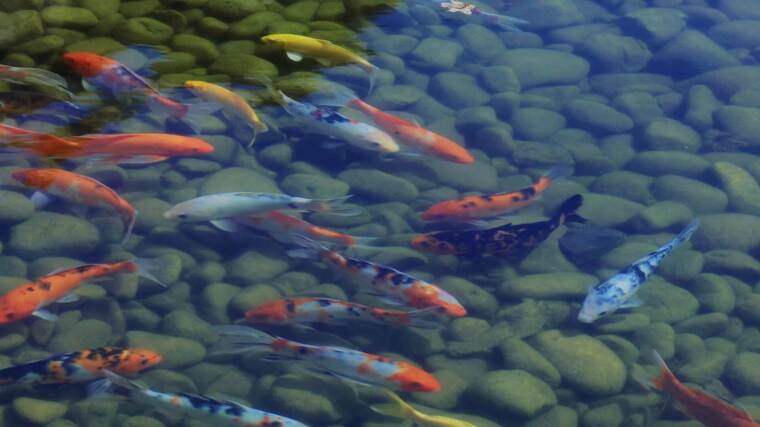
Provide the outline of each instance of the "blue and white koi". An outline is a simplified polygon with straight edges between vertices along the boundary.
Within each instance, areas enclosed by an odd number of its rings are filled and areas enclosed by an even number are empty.
[[[436,308],[436,311],[452,317],[461,317],[466,315],[466,310],[456,298],[437,286],[392,268],[356,258],[345,256],[303,236],[298,236],[297,243],[301,248],[288,251],[290,257],[318,260],[325,263],[335,270],[347,275],[353,280],[368,287],[368,293],[375,295],[382,296],[383,300],[391,304],[402,305],[417,309],[425,309]]]
[[[387,133],[371,125],[349,118],[338,112],[335,108],[318,106],[294,100],[280,91],[277,97],[285,110],[299,122],[314,132],[343,140],[360,148],[385,153],[394,153],[400,150],[398,143]]]
[[[156,391],[107,370],[105,374],[109,381],[115,385],[128,391],[131,398],[137,402],[165,409],[179,411],[191,417],[208,422],[215,426],[222,427],[308,427],[304,423],[288,418],[256,409],[228,400],[218,400],[207,396],[183,393],[172,393]]]
[[[585,323],[590,323],[600,318],[610,314],[621,308],[630,308],[640,306],[641,302],[635,295],[657,266],[661,263],[663,259],[679,246],[690,239],[699,226],[699,219],[693,221],[680,233],[667,243],[655,251],[636,261],[607,280],[592,287],[586,297],[578,316],[578,320]]]
[[[516,25],[525,25],[530,23],[525,20],[510,16],[487,12],[479,8],[473,2],[458,0],[450,0],[439,4],[450,13],[460,13],[467,16],[474,16],[481,17],[484,23],[498,26],[506,30],[519,32],[523,31]]]
[[[164,213],[164,218],[185,222],[192,222],[213,221],[243,216],[275,210],[295,210],[315,212],[322,212],[348,216],[360,213],[359,209],[342,205],[350,196],[331,199],[313,199],[290,196],[285,194],[252,192],[235,192],[231,193],[219,193],[202,196],[179,203]],[[223,222],[217,225],[223,230],[227,227]]]
[[[342,379],[346,381],[410,392],[435,392],[441,389],[441,384],[434,376],[422,369],[408,362],[341,347],[310,345],[272,336],[256,329],[244,326],[228,325],[216,327],[216,332],[220,335],[220,339],[211,351],[211,355],[250,354],[264,354],[264,360],[301,363],[305,369],[320,374],[328,374]]]

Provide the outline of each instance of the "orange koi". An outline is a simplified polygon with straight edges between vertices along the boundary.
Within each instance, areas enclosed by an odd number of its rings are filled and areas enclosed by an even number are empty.
[[[12,177],[23,184],[38,190],[32,197],[32,201],[37,201],[38,205],[46,202],[46,193],[73,203],[91,207],[104,207],[114,211],[120,215],[125,223],[126,229],[123,244],[129,239],[136,219],[137,212],[130,204],[113,190],[95,179],[85,176],[59,169],[50,169],[39,168],[35,169],[24,169],[12,172]]]
[[[3,154],[38,157],[52,159],[63,159],[75,157],[81,153],[81,146],[67,138],[20,128],[3,124],[0,124],[0,150]]]
[[[513,192],[501,193],[486,195],[472,195],[444,201],[435,204],[420,215],[422,219],[432,221],[465,221],[502,215],[508,212],[527,206],[536,200],[555,180],[566,175],[566,168],[562,167],[554,169],[541,177],[532,185]]]
[[[80,145],[82,152],[82,156],[94,158],[101,162],[109,164],[142,164],[158,162],[172,157],[185,156],[196,156],[208,154],[214,151],[214,146],[198,138],[179,135],[159,133],[140,133],[138,134],[94,134],[71,137],[67,139]]]
[[[55,302],[72,302],[78,299],[72,292],[87,280],[122,272],[137,273],[166,287],[149,271],[154,268],[149,260],[135,260],[104,264],[88,264],[51,273],[34,281],[22,284],[0,297],[0,324],[12,323],[34,315],[47,320],[56,320],[57,316],[43,308]]]
[[[679,403],[687,414],[707,427],[760,427],[760,423],[756,422],[747,412],[699,389],[688,387],[679,381],[660,356],[655,350],[655,356],[660,368],[659,376],[653,382],[654,387],[673,396]]]

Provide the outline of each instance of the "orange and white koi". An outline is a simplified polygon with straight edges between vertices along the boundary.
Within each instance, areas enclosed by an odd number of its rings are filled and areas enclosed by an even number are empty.
[[[431,313],[430,309],[407,311],[371,307],[353,302],[328,298],[306,297],[298,297],[276,300],[259,305],[245,312],[245,320],[250,323],[259,323],[282,326],[299,326],[313,324],[350,325],[357,321],[379,325],[386,325],[396,327],[410,327],[435,328],[438,324],[424,317],[429,317]]]
[[[11,175],[14,179],[28,187],[38,189],[31,197],[36,205],[40,206],[48,202],[48,194],[75,204],[108,209],[114,211],[121,216],[125,224],[126,229],[123,243],[129,239],[135,223],[137,213],[130,203],[118,195],[114,190],[102,183],[92,178],[60,169],[44,168],[15,170]]]
[[[483,218],[499,216],[511,211],[527,206],[536,200],[555,180],[566,175],[566,168],[559,167],[554,169],[541,177],[532,185],[513,192],[501,193],[486,195],[476,195],[464,196],[456,199],[443,201],[435,204],[420,215],[422,219],[430,221],[465,221]]]
[[[85,83],[90,84],[110,90],[114,96],[118,97],[125,93],[135,93],[145,96],[153,103],[173,117],[184,118],[190,110],[188,106],[164,96],[144,79],[131,69],[117,60],[90,52],[74,51],[65,53],[61,57],[74,71],[81,75]]]
[[[295,420],[249,407],[242,404],[228,400],[218,400],[208,396],[184,393],[170,393],[153,390],[110,371],[106,371],[105,374],[108,380],[115,385],[128,391],[133,400],[165,410],[177,411],[219,427],[308,427],[307,425]]]
[[[68,99],[72,99],[72,94],[69,92],[66,80],[59,75],[50,71],[36,68],[20,67],[16,67],[0,64],[0,80],[6,81],[17,84],[47,87],[52,88],[65,94]]]
[[[214,328],[221,337],[210,354],[266,354],[265,360],[276,361],[302,362],[315,373],[327,373],[347,381],[409,392],[437,392],[442,386],[434,376],[422,369],[408,362],[397,360],[382,356],[336,346],[322,346],[305,344],[270,335],[255,329],[243,326],[228,325]]]
[[[261,213],[213,221],[213,224],[224,231],[233,232],[241,232],[241,225],[247,227],[266,232],[276,240],[283,243],[294,243],[294,236],[300,234],[332,247],[343,248],[370,242],[375,238],[354,236],[316,225],[277,210],[273,210]]]
[[[367,293],[380,296],[389,304],[404,305],[417,309],[428,309],[435,308],[435,311],[453,317],[461,317],[466,315],[466,310],[456,298],[437,286],[392,268],[356,258],[346,256],[331,250],[308,238],[300,236],[298,243],[301,248],[288,251],[287,255],[298,258],[317,260],[325,263],[335,270],[347,275],[353,280],[367,287]]]
[[[6,368],[0,370],[0,386],[12,386],[26,384],[34,385],[39,384],[70,384],[102,379],[106,370],[126,374],[137,373],[159,364],[162,359],[161,355],[151,350],[137,348],[99,347],[101,348],[88,349],[53,355],[46,358]]]
[[[76,267],[54,272],[18,286],[0,297],[0,325],[19,321],[33,315],[48,320],[56,320],[57,316],[45,309],[45,307],[56,302],[73,302],[79,299],[72,292],[87,280],[122,272],[136,273],[165,287],[150,271],[156,268],[150,260],[139,259],[132,261],[126,261],[104,264],[87,264]]]
[[[80,157],[86,157],[98,162],[108,164],[145,164],[159,162],[173,157],[186,156],[200,156],[214,152],[214,146],[199,138],[172,134],[158,133],[124,133],[122,134],[91,134],[66,138],[75,143],[81,148]]]

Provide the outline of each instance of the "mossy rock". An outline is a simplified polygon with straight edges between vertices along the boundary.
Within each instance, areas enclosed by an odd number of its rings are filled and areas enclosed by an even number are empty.
[[[65,52],[82,51],[90,52],[102,55],[123,50],[125,49],[125,46],[121,43],[111,38],[105,37],[95,37],[67,45],[64,49]]]
[[[681,202],[688,206],[697,214],[706,214],[723,212],[726,208],[728,204],[728,198],[724,192],[712,186],[696,180],[676,175],[667,175],[659,177],[655,180],[652,188],[654,196],[659,200],[668,200]]]
[[[98,229],[86,221],[72,216],[46,212],[38,212],[27,220],[10,228],[10,238],[8,242],[8,249],[23,258],[35,259],[43,256],[58,255],[77,256],[87,254],[94,250],[98,244],[100,239]]]
[[[157,352],[162,355],[161,367],[167,369],[174,369],[181,368],[193,365],[203,360],[206,354],[206,348],[201,344],[196,341],[190,339],[157,334],[144,331],[135,330],[127,331],[125,339],[129,347],[147,348]]]
[[[174,30],[168,25],[152,18],[144,17],[130,18],[116,27],[113,33],[115,38],[119,41],[125,44],[162,44],[167,41],[172,37]]]
[[[53,353],[60,353],[74,351],[89,348],[95,348],[104,346],[111,343],[112,328],[109,324],[99,320],[91,319],[87,319],[79,322],[70,327],[53,337],[48,347]]]
[[[245,54],[227,54],[220,57],[212,63],[209,69],[212,73],[226,74],[232,78],[243,78],[253,76],[265,76],[271,78],[278,76],[278,69],[273,63],[253,55]]]
[[[408,201],[412,200],[418,196],[418,190],[413,184],[404,179],[381,171],[369,169],[351,169],[341,173],[338,177],[344,182],[349,185],[352,193],[380,201]]]
[[[541,379],[553,388],[558,387],[561,381],[561,375],[554,366],[536,350],[524,341],[518,338],[512,338],[503,341],[499,346],[504,365],[508,369],[518,369],[523,370]]]
[[[227,36],[238,39],[254,38],[264,35],[265,31],[270,24],[277,21],[281,21],[285,19],[281,14],[270,11],[264,11],[255,13],[230,25]]]
[[[350,389],[338,381],[312,376],[288,374],[277,378],[272,385],[269,393],[273,407],[277,412],[287,414],[298,420],[309,423],[335,423],[350,417],[355,401]]]
[[[344,182],[326,176],[306,174],[292,174],[287,176],[282,180],[281,185],[282,189],[289,195],[318,199],[334,198],[344,196],[348,194],[350,187]]]
[[[68,406],[63,403],[52,401],[35,399],[24,397],[20,397],[13,400],[13,408],[16,414],[24,421],[34,425],[45,425],[56,419],[63,417],[68,410]]]
[[[590,286],[594,285],[597,281],[596,277],[587,274],[577,273],[547,273],[541,274],[525,275],[508,280],[499,287],[499,294],[504,297],[511,298],[554,299],[577,298],[585,296]]]
[[[489,372],[477,380],[468,391],[470,398],[485,409],[496,414],[511,414],[530,419],[557,404],[557,399],[550,386],[529,373],[521,370],[498,370]]]
[[[700,226],[692,238],[694,248],[705,251],[720,249],[732,249],[747,252],[760,244],[760,218],[752,215],[733,213],[723,213],[725,214],[706,215],[700,218]]]
[[[236,19],[242,17],[264,10],[266,6],[264,3],[257,0],[209,0],[203,6],[203,10],[209,15],[228,20]]]
[[[215,61],[221,54],[214,43],[204,38],[189,34],[178,34],[171,39],[171,45],[174,50],[191,54],[199,63],[207,63]]]
[[[41,17],[44,23],[48,25],[69,28],[89,28],[98,24],[98,17],[90,10],[83,8],[64,6],[49,6],[41,11]]]

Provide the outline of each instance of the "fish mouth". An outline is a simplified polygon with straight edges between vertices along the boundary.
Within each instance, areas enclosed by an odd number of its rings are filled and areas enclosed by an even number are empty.
[[[595,319],[594,317],[588,314],[582,312],[580,313],[579,313],[577,317],[578,321],[579,321],[583,323],[592,323]]]

